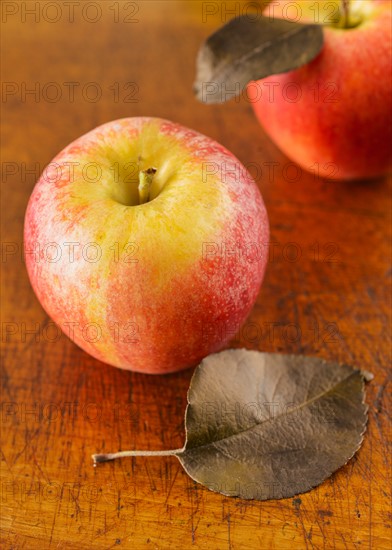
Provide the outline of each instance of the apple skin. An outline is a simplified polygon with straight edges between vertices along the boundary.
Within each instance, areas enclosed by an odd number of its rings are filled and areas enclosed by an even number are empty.
[[[341,180],[372,179],[388,173],[391,167],[392,131],[391,110],[392,82],[390,77],[392,33],[391,5],[389,0],[362,0],[351,5],[354,17],[362,17],[362,21],[357,27],[342,29],[324,26],[324,46],[320,54],[310,63],[296,70],[257,81],[261,88],[262,96],[252,103],[256,116],[266,131],[284,153],[303,168],[328,178]],[[315,16],[309,9],[315,2],[297,1],[303,15],[298,22],[315,22]],[[282,12],[289,18],[298,18],[298,11],[283,8],[287,2],[273,2],[274,15],[283,17]],[[331,2],[319,2],[321,19],[331,11]],[[256,98],[255,89],[248,87],[248,97]],[[303,94],[298,100],[291,102],[285,99],[296,100],[297,89]],[[274,96],[268,97],[274,83],[278,83],[274,91]],[[319,101],[315,94],[316,86],[320,91]]]
[[[220,144],[194,131],[163,119],[138,117],[118,120],[100,126],[69,145],[52,161],[35,186],[27,207],[24,232],[26,265],[32,286],[42,306],[59,327],[79,346],[94,357],[113,366],[144,373],[169,373],[195,365],[205,356],[220,349],[233,335],[248,315],[257,297],[266,266],[268,254],[269,225],[264,203],[255,182],[239,161]],[[149,202],[138,205],[136,165],[138,169],[156,168]]]

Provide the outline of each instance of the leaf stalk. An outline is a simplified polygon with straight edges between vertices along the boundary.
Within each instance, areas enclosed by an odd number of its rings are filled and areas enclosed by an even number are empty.
[[[115,453],[101,454],[93,454],[92,456],[94,467],[99,463],[105,462],[121,458],[141,456],[175,456],[181,453],[185,449],[181,448],[182,449],[162,450],[153,451],[145,450],[138,450],[120,451]]]

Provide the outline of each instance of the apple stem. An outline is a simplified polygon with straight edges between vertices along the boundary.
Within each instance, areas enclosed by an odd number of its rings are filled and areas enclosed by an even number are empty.
[[[153,179],[153,177],[157,170],[157,169],[152,167],[145,170],[141,170],[139,173],[139,183],[138,187],[139,197],[139,204],[143,204],[149,202],[150,198],[150,192],[151,186]]]
[[[348,28],[349,26],[349,0],[342,0],[342,8],[344,20],[343,22],[343,26],[344,28]]]
[[[92,455],[93,462],[95,468],[98,463],[100,463],[113,460],[119,458],[139,456],[174,456],[179,454],[185,449],[181,448],[182,449],[177,449],[157,451],[140,450],[120,451],[116,453],[100,454],[96,454]]]

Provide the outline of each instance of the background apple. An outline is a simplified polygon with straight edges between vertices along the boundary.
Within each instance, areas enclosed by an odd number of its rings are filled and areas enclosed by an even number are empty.
[[[301,22],[329,23],[324,28],[324,46],[320,54],[308,64],[298,69],[258,81],[262,88],[262,96],[253,102],[254,111],[262,125],[283,152],[305,169],[317,172],[322,176],[340,179],[373,178],[385,174],[391,167],[392,130],[391,113],[392,82],[391,77],[392,18],[390,0],[356,0],[349,3],[349,16],[347,28],[338,28],[346,25],[341,2],[299,0],[295,3],[286,1],[273,2],[264,13]],[[249,86],[247,95],[255,97],[253,89]]]
[[[256,184],[238,160],[218,143],[196,132],[162,119],[144,118],[129,118],[108,123],[79,138],[60,153],[42,174],[30,198],[25,219],[26,264],[32,285],[40,302],[50,316],[81,348],[102,361],[126,369],[149,373],[163,373],[179,370],[195,364],[208,354],[221,348],[246,318],[257,296],[267,261],[269,232],[266,211]]]

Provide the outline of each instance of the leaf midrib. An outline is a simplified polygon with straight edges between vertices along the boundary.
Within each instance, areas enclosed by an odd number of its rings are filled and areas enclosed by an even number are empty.
[[[294,35],[303,32],[311,27],[317,28],[317,25],[297,23],[298,22],[291,22],[293,24],[293,28],[288,28],[283,31],[277,36],[265,42],[260,43],[258,46],[245,53],[239,58],[229,60],[225,60],[219,65],[218,65],[214,74],[214,78],[222,80],[222,76],[226,76],[228,67],[232,67],[235,68],[245,63],[253,57],[259,55],[273,44],[278,42],[280,43],[289,39]],[[289,22],[282,19],[285,23]]]
[[[211,446],[219,442],[231,439],[256,428],[273,420],[276,421],[283,416],[287,416],[293,413],[298,411],[322,397],[327,395],[337,388],[342,384],[347,381],[352,377],[360,374],[360,370],[356,370],[348,374],[348,376],[343,379],[329,389],[323,392],[318,394],[311,399],[307,400],[300,405],[292,409],[288,412],[282,413],[277,415],[272,418],[268,418],[243,430],[241,430],[228,436],[209,442],[187,449],[187,440],[185,443],[182,454],[189,450],[199,449],[205,447]]]

